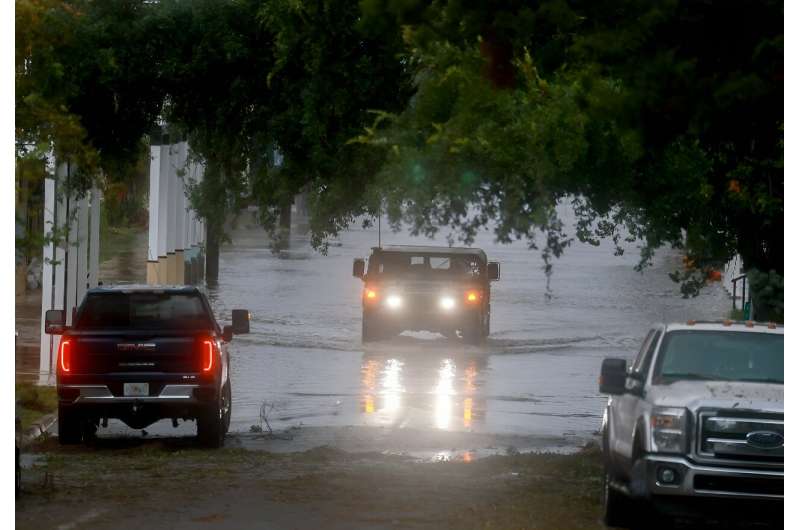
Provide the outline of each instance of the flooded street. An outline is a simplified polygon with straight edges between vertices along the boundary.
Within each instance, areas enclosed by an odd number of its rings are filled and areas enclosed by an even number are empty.
[[[546,280],[538,252],[529,250],[525,244],[495,245],[489,232],[481,235],[475,245],[483,248],[491,260],[501,261],[501,280],[492,286],[491,333],[485,347],[471,347],[435,334],[408,333],[384,342],[361,346],[361,282],[350,275],[353,257],[366,257],[377,240],[377,231],[356,229],[345,233],[325,257],[306,248],[296,248],[283,258],[271,252],[259,232],[238,231],[221,255],[220,284],[210,292],[219,321],[227,321],[233,308],[247,308],[252,312],[251,333],[236,338],[231,349],[234,391],[232,431],[246,432],[259,423],[262,409],[271,428],[377,426],[423,431],[454,431],[531,436],[565,437],[577,446],[598,431],[604,399],[596,390],[601,359],[607,356],[633,356],[652,321],[723,317],[730,302],[719,284],[708,287],[697,299],[681,300],[677,287],[666,274],[680,266],[680,254],[666,249],[656,254],[653,267],[640,274],[633,270],[639,254],[633,245],[619,258],[607,244],[596,247],[575,243],[555,265],[551,299],[545,298]],[[383,244],[444,244],[444,236],[437,241],[383,232]]]

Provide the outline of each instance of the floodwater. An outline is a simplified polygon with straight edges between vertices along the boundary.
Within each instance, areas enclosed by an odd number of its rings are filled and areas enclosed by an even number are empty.
[[[266,426],[260,417],[264,412],[270,428],[378,426],[419,431],[454,431],[532,436],[573,437],[576,442],[591,437],[599,428],[605,398],[596,391],[601,360],[608,356],[632,357],[652,322],[723,317],[730,303],[720,284],[711,285],[696,299],[683,300],[667,273],[680,267],[680,254],[668,249],[656,253],[653,266],[641,274],[634,270],[639,251],[632,244],[623,257],[615,257],[610,243],[595,247],[575,242],[555,264],[551,283],[552,297],[546,297],[546,281],[539,252],[528,249],[524,241],[509,245],[494,244],[491,233],[480,234],[475,246],[483,247],[491,260],[501,262],[501,280],[493,284],[491,333],[485,347],[471,347],[435,334],[414,333],[366,346],[361,345],[361,281],[351,277],[352,258],[366,256],[377,241],[377,231],[357,228],[343,234],[325,257],[296,240],[294,250],[282,257],[272,253],[258,231],[233,232],[233,242],[221,252],[219,285],[209,290],[219,321],[229,322],[231,308],[246,308],[252,312],[251,334],[236,337],[231,347],[233,389],[232,431],[247,432],[254,425]],[[444,244],[446,233],[436,241],[383,231],[383,244]]]

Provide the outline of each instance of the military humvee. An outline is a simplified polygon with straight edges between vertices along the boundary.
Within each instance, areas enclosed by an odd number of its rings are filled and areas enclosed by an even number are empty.
[[[460,336],[466,343],[477,344],[484,340],[490,332],[490,282],[499,279],[500,268],[498,262],[488,262],[485,252],[481,249],[426,246],[398,246],[374,247],[368,260],[356,259],[353,264],[353,276],[364,281],[363,295],[362,340],[366,342],[385,339],[404,331],[424,330],[441,333],[452,338]]]

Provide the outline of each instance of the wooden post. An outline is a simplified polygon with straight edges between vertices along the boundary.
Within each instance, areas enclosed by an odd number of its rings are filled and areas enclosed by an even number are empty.
[[[91,191],[90,227],[89,232],[89,263],[88,282],[90,288],[97,287],[99,279],[100,234],[101,190],[94,185]]]
[[[68,164],[60,163],[55,168],[55,179],[45,179],[45,198],[43,221],[43,229],[46,242],[43,249],[42,299],[40,333],[40,356],[39,385],[51,385],[55,383],[54,373],[60,336],[44,334],[45,313],[49,309],[65,309],[65,294],[66,262],[65,243],[62,238],[67,219],[67,202],[65,194],[59,190],[59,184],[66,181],[68,173]]]
[[[176,248],[177,190],[177,177],[176,173],[177,159],[177,144],[172,144],[168,146],[168,191],[166,201],[169,206],[167,214],[167,233],[166,237],[167,245],[168,268],[167,275],[167,283],[173,285],[177,283],[177,265],[175,252]]]
[[[168,135],[163,135],[159,150],[160,154],[159,159],[159,180],[158,221],[157,232],[158,244],[157,248],[158,254],[158,284],[168,284],[167,272],[168,268],[167,259],[168,250],[167,245],[167,240],[169,204],[168,198],[169,174],[169,139]]]
[[[176,146],[177,150],[176,161],[176,172],[175,179],[176,183],[175,208],[175,268],[175,280],[177,284],[181,285],[185,284],[185,271],[184,250],[186,246],[185,235],[185,216],[186,212],[185,189],[184,179],[178,174],[185,171],[186,161],[186,142],[179,142]]]
[[[53,336],[44,333],[45,314],[47,310],[56,308],[54,299],[55,275],[56,266],[54,263],[56,251],[54,241],[45,242],[43,249],[41,321],[40,330],[40,354],[39,385],[52,384],[51,374],[54,366],[53,351]],[[57,206],[56,195],[56,183],[54,179],[46,178],[44,184],[44,197],[43,220],[45,241],[52,235],[56,226],[56,210]]]
[[[67,325],[73,325],[72,314],[77,303],[78,265],[78,223],[77,206],[78,200],[74,193],[69,190],[66,200],[67,205],[66,212],[67,217],[66,262],[66,288],[64,309],[66,313],[66,321]],[[70,165],[69,169],[68,178],[73,169]]]
[[[76,292],[76,307],[81,304],[86,293],[89,279],[88,274],[89,234],[89,202],[88,195],[86,192],[76,203],[78,209],[77,214],[77,224],[76,245],[75,250],[77,255]]]
[[[159,278],[159,225],[160,191],[160,164],[161,152],[160,143],[161,141],[160,134],[156,135],[151,135],[150,157],[148,227],[147,283],[150,285],[156,285],[160,283]]]

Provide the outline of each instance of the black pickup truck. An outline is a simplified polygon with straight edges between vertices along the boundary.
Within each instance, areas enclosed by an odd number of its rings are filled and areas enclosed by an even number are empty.
[[[91,288],[74,316],[72,326],[66,327],[64,311],[56,310],[46,312],[46,333],[61,335],[57,358],[58,436],[61,444],[73,444],[93,435],[99,425],[112,417],[121,420],[132,428],[142,429],[159,420],[169,418],[176,427],[179,420],[197,420],[197,436],[203,444],[213,448],[223,445],[231,415],[231,388],[228,347],[234,334],[249,333],[249,311],[232,310],[233,325],[220,328],[205,295],[195,287],[124,286]]]

